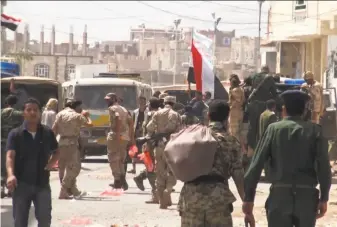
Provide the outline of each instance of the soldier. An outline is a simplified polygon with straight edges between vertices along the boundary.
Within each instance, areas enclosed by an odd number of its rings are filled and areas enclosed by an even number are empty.
[[[210,104],[212,100],[212,96],[211,92],[208,91],[204,93],[204,101],[208,106]]]
[[[159,142],[155,149],[155,159],[156,183],[157,193],[159,200],[161,209],[167,209],[167,207],[172,205],[171,197],[171,193],[174,185],[176,184],[176,180],[171,171],[170,171],[165,159],[164,152],[165,144],[169,137],[168,137]],[[173,133],[178,132],[181,126],[181,121],[180,117],[178,113],[172,110],[172,108],[175,102],[175,97],[170,96],[166,96],[164,100],[164,108],[159,110],[153,115],[151,120],[147,126],[147,133]]]
[[[161,104],[160,108],[164,108],[164,98],[169,95],[167,93],[163,93],[159,95],[159,99],[161,103]]]
[[[154,171],[150,172],[145,169],[139,175],[134,178],[134,180],[137,186],[140,190],[144,191],[145,189],[143,182],[147,177],[149,182],[150,183],[152,196],[150,200],[149,200],[144,203],[151,204],[159,204],[159,200],[156,191],[156,184],[155,186],[156,175]],[[160,102],[158,98],[152,97],[149,101],[149,107],[148,118],[147,116],[145,123],[144,121],[143,128],[144,136],[152,136],[153,133],[151,133],[147,132],[146,127],[152,118],[152,117],[156,111],[157,112],[159,108],[160,104]],[[145,149],[150,152],[150,154],[152,158],[152,162],[155,163],[154,146],[155,145],[150,142],[149,142],[144,146],[143,150]]]
[[[23,120],[23,112],[17,110],[13,108],[16,104],[17,102],[17,97],[13,95],[9,95],[5,100],[5,108],[1,110],[1,198],[2,198],[6,196],[5,192],[6,178],[6,164],[5,166],[6,158],[6,142],[10,131],[15,128],[22,124]],[[10,196],[10,192],[6,195]]]
[[[60,136],[59,143],[59,148],[60,156],[58,164],[59,166],[59,173],[60,179],[62,176],[61,189],[59,196],[59,199],[69,199],[72,194],[77,200],[86,194],[86,192],[78,190],[76,183],[76,179],[79,174],[81,169],[81,165],[79,145],[78,140],[79,140],[80,132],[81,127],[88,127],[92,126],[92,122],[89,117],[89,113],[82,110],[81,106],[82,102],[78,100],[71,100],[67,103],[67,107],[61,111],[56,115],[56,119],[52,128],[55,134]]]
[[[271,170],[269,174],[269,179],[272,185],[270,191],[266,204],[266,211],[269,226],[276,227],[289,227],[293,226],[314,227],[317,218],[323,217],[327,210],[327,205],[331,183],[331,175],[328,154],[328,146],[327,141],[323,138],[321,126],[308,121],[304,121],[302,117],[305,110],[306,103],[309,98],[307,94],[301,91],[290,90],[285,92],[281,95],[284,101],[283,112],[284,120],[269,125],[258,145],[251,164],[245,176],[245,197],[243,205],[243,211],[246,215],[246,219],[253,220],[253,213],[254,199],[258,182],[265,162]],[[319,182],[320,186],[320,192],[316,187]]]
[[[207,106],[203,101],[202,93],[200,91],[196,91],[195,96],[190,102],[190,103],[188,104],[192,106],[192,110],[195,115],[196,116],[197,116],[201,123],[206,124],[207,122]]]
[[[301,89],[309,94],[310,98],[311,98],[309,104],[309,110],[311,114],[311,119],[313,123],[319,124],[320,117],[323,115],[324,107],[323,90],[322,86],[318,81],[314,80],[314,76],[312,72],[308,71],[309,72],[306,72],[304,76],[304,81],[305,79],[306,83],[302,84]]]
[[[241,158],[241,151],[240,144],[236,138],[228,133],[226,127],[230,110],[229,106],[225,103],[217,100],[211,103],[209,107],[209,117],[210,121],[209,126],[213,134],[219,143],[215,156],[213,167],[209,174],[201,177],[197,180],[185,183],[181,191],[178,206],[181,218],[181,227],[202,226],[224,226],[229,227],[233,226],[231,214],[233,210],[233,204],[236,200],[228,185],[229,178],[232,177],[235,183],[241,199],[243,200],[244,192],[243,178],[244,174]]]
[[[159,99],[159,97],[161,94],[161,92],[160,91],[156,91],[155,93],[154,91],[153,97],[155,97]]]
[[[236,74],[232,74],[230,77],[230,81],[231,85],[229,93],[229,103],[230,107],[229,120],[229,128],[232,135],[236,137],[239,141],[242,141],[241,137],[241,133],[243,121],[243,106],[245,101],[245,97],[244,90],[240,87],[240,83],[241,83],[239,78]]]
[[[128,188],[126,178],[125,165],[124,165],[127,153],[127,146],[129,143],[134,144],[133,127],[132,117],[128,111],[118,103],[118,96],[114,93],[108,93],[105,97],[105,99],[109,105],[110,131],[107,136],[107,144],[108,158],[113,177],[114,177],[114,183],[109,185],[113,187],[113,188],[118,189],[122,188],[126,191]]]
[[[275,122],[277,121],[277,117],[275,113],[276,108],[276,104],[275,100],[268,100],[266,106],[267,107],[265,111],[260,115],[259,134],[259,139],[262,138],[263,135],[265,131],[270,124]]]
[[[248,99],[248,116],[249,126],[247,136],[248,148],[248,152],[247,154],[248,158],[251,158],[253,154],[258,141],[259,127],[259,120],[260,116],[265,110],[266,101],[272,99],[277,99],[277,93],[275,81],[272,76],[268,75],[269,71],[268,66],[263,66],[260,73],[256,74],[251,78],[252,82],[252,88],[253,90],[250,95]]]
[[[146,119],[148,115],[148,110],[146,104],[146,99],[144,96],[140,96],[138,100],[139,100],[139,108],[133,111],[132,118],[133,116],[133,127],[135,139],[136,138],[143,136],[143,124]],[[138,155],[137,153],[133,159],[132,157],[132,170],[128,171],[128,173],[136,174],[136,163],[138,159]],[[141,152],[142,147],[137,146],[138,150],[138,152]]]
[[[182,122],[182,124],[185,128],[186,127],[190,125],[197,124],[200,122],[198,118],[194,115],[193,111],[192,106],[188,105],[185,108],[185,112],[182,116],[181,118]]]

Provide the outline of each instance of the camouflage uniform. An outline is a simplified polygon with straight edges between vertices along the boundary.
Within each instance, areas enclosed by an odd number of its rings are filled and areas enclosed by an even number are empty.
[[[233,207],[232,203],[236,202],[236,199],[230,190],[227,182],[201,183],[197,184],[191,183],[185,183],[181,191],[178,204],[178,211],[180,212],[181,220],[181,227],[218,226],[224,226],[229,227],[233,226],[231,214]],[[236,138],[225,131],[222,123],[218,122],[210,122],[209,126],[219,142],[218,149],[215,154],[214,163],[212,170],[209,174],[211,176],[220,176],[227,180],[232,177],[236,183],[243,179],[243,169],[241,159],[241,149],[240,144]]]
[[[244,110],[243,112],[243,107],[245,100],[245,96],[244,91],[241,87],[237,86],[239,87],[234,87],[230,89],[229,96],[230,113],[229,118],[229,127],[231,134],[237,138],[239,141],[241,138],[241,133],[243,121],[243,116]]]
[[[7,152],[5,149],[8,135],[11,130],[21,125],[23,121],[23,113],[20,111],[14,109],[14,108],[9,107],[1,110],[1,191],[2,195],[4,192],[6,181],[6,152]]]
[[[122,186],[118,184],[125,184],[125,170],[124,165],[127,153],[126,152],[127,146],[130,140],[129,123],[131,117],[128,111],[122,106],[118,104],[115,104],[109,107],[110,131],[107,136],[107,145],[108,159],[110,166],[115,182],[114,187],[119,188]],[[120,138],[116,138],[116,132],[112,131],[115,129],[117,121],[117,117],[120,121]]]
[[[170,195],[172,191],[173,187],[176,183],[176,180],[169,168],[166,162],[164,154],[165,143],[163,141],[159,141],[154,151],[156,164],[155,162],[156,180],[157,193],[159,200],[160,204],[160,208],[165,209],[172,204]],[[180,129],[181,125],[181,120],[180,116],[177,112],[173,111],[171,106],[165,105],[163,109],[158,110],[153,116],[151,120],[147,126],[148,133],[175,133]],[[167,96],[165,98],[165,102],[175,102],[175,97]]]
[[[60,179],[62,176],[62,186],[59,198],[64,199],[71,194],[78,197],[81,193],[78,189],[76,183],[76,179],[80,172],[81,168],[81,164],[79,146],[78,139],[79,141],[80,131],[81,127],[85,125],[88,121],[83,115],[68,107],[57,113],[53,128],[56,128],[57,133],[60,137],[59,142],[59,147],[60,157],[58,162],[59,168],[59,173]]]
[[[155,182],[156,180],[156,176],[155,171],[151,172],[147,171],[147,169],[142,170],[139,175],[134,179],[137,185],[141,190],[145,189],[143,184],[143,180],[147,178],[150,184],[151,188],[151,192],[152,196],[151,200],[145,202],[150,204],[151,203],[158,204],[159,200],[156,191],[156,186]],[[150,121],[151,121],[152,117],[156,111],[149,111],[148,114],[147,120],[143,123],[143,128],[144,136],[150,136],[154,133],[148,133],[147,131],[147,127],[146,127]],[[149,151],[152,158],[152,162],[155,163],[154,146],[151,142],[147,142],[146,147],[147,147],[147,151]]]
[[[306,83],[302,84],[301,88],[308,93],[311,99],[309,103],[309,108],[311,111],[311,119],[313,123],[319,124],[320,116],[322,115],[324,107],[323,98],[323,88],[321,84],[317,81],[315,79],[312,85],[310,85]],[[307,79],[313,79],[313,75],[311,72],[307,72],[305,75],[306,80]]]

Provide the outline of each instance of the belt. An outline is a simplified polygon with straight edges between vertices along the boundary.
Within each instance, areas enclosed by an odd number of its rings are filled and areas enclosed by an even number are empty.
[[[291,184],[287,184],[275,183],[277,184],[272,184],[272,187],[277,188],[293,188],[293,185]],[[301,185],[294,185],[295,188],[306,189],[314,189],[317,187],[313,185],[305,185],[299,184]]]
[[[222,183],[228,186],[228,181],[223,177],[219,175],[202,175],[204,176],[200,176],[195,179],[191,181],[185,182],[188,184],[196,184],[194,185],[203,184],[211,184]]]

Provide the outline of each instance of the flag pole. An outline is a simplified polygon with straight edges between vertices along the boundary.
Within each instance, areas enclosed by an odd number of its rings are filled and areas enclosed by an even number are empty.
[[[192,63],[193,66],[193,60],[192,51],[193,39],[193,35],[194,29],[192,26],[191,33],[190,50],[190,56]],[[188,95],[191,100],[191,83],[192,82],[188,81]]]

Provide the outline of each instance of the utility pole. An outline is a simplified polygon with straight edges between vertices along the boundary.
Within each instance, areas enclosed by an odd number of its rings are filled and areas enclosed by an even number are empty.
[[[173,83],[174,86],[176,83],[177,66],[178,60],[177,62],[177,57],[178,41],[178,26],[180,25],[181,21],[181,19],[176,19],[175,21],[174,19],[175,31],[175,49],[174,66]]]
[[[260,60],[261,58],[260,52],[261,38],[261,18],[262,6],[265,0],[258,0],[259,8],[259,18],[258,35],[258,43],[257,54],[256,67],[256,71],[257,71],[259,67],[258,64],[262,61]]]
[[[216,18],[216,17],[215,13],[213,13],[211,14],[214,21],[214,27],[213,48],[213,70],[215,73],[216,63],[216,41],[217,27],[220,21],[221,21],[221,17]]]

